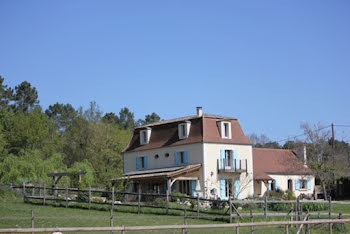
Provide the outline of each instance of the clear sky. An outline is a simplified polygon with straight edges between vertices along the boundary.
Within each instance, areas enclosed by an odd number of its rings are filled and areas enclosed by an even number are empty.
[[[273,141],[301,133],[300,122],[328,124],[350,124],[350,0],[322,1],[259,1],[193,1],[189,0],[177,1],[103,1],[72,0],[60,1],[31,1],[1,0],[0,5],[0,73],[5,79],[5,83],[13,87],[26,79],[39,90],[40,104],[45,108],[54,103],[70,103],[75,107],[87,107],[90,101],[96,101],[103,112],[117,112],[126,105],[135,113],[135,118],[142,118],[153,111],[167,119],[195,114],[195,106],[202,106],[205,113],[220,114],[239,118],[246,133],[267,134]]]

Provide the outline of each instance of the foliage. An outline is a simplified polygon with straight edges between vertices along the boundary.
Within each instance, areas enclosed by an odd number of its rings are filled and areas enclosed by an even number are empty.
[[[149,203],[150,205],[158,207],[164,207],[165,209],[166,205],[166,201],[162,198],[158,197],[159,198],[154,199],[150,202]]]
[[[185,195],[179,192],[174,192],[176,193],[172,194],[171,198],[171,202],[177,202],[179,199],[182,203],[183,202],[187,199],[183,198],[185,197]]]

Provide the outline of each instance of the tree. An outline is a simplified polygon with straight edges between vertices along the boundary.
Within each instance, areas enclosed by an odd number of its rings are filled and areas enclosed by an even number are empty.
[[[35,87],[32,87],[30,83],[26,81],[24,81],[19,85],[15,87],[15,92],[14,96],[15,104],[16,109],[20,111],[27,112],[36,107],[39,103],[38,97],[38,93]]]
[[[71,126],[74,119],[77,115],[77,111],[75,110],[71,104],[63,104],[57,103],[53,105],[50,105],[48,109],[45,112],[49,119],[53,121],[58,129],[61,131],[65,130]]]
[[[13,98],[13,90],[5,85],[4,84],[4,78],[0,76],[0,107],[1,109],[6,108],[8,107],[10,102]]]
[[[125,107],[121,109],[119,113],[119,122],[120,126],[124,129],[132,130],[135,126],[134,115],[127,107]]]
[[[136,125],[139,126],[145,125],[153,123],[160,122],[161,119],[159,115],[154,112],[152,114],[148,115],[145,116],[145,120],[140,119],[138,120]]]
[[[259,148],[267,148],[280,149],[281,147],[278,142],[272,141],[266,136],[267,135],[261,134],[259,137],[257,134],[253,133],[253,134],[248,135],[248,137],[251,141],[252,142],[254,147]]]
[[[119,124],[119,120],[120,121],[118,116],[114,113],[112,112],[108,112],[110,113],[107,113],[103,116],[102,121],[106,123],[108,123]]]
[[[301,124],[301,128],[306,136],[307,158],[307,163],[309,167],[313,171],[315,175],[320,181],[322,189],[324,194],[324,198],[327,198],[327,189],[331,189],[332,186],[335,179],[339,178],[339,174],[342,174],[344,172],[344,168],[342,168],[341,163],[340,165],[333,161],[336,157],[331,144],[329,144],[329,139],[331,138],[329,130],[319,124],[317,125],[311,126],[307,123]]]
[[[95,101],[91,101],[93,102],[90,102],[89,109],[87,109],[84,113],[84,117],[87,121],[92,122],[100,122],[102,118],[102,113],[99,107]]]

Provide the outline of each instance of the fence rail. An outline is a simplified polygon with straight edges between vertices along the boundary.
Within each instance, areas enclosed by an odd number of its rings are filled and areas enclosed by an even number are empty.
[[[247,223],[223,224],[214,224],[192,225],[173,225],[151,226],[127,226],[105,227],[76,227],[54,228],[16,228],[0,229],[0,233],[28,233],[35,232],[39,233],[48,232],[87,232],[118,231],[124,233],[131,231],[150,231],[173,230],[181,230],[184,232],[185,230],[206,229],[214,229],[231,228],[236,229],[236,233],[239,233],[240,228],[249,227],[277,226],[285,226],[286,233],[289,233],[289,227],[295,225],[308,225],[325,224],[329,224],[330,228],[329,230],[332,234],[332,224],[341,224],[350,223],[350,219],[343,219],[341,220],[320,220],[298,221],[277,221],[269,222]]]
[[[133,207],[137,208],[137,213],[141,213],[142,208],[162,209],[167,216],[171,210],[176,211],[196,213],[197,218],[201,218],[201,214],[206,216],[202,218],[207,218],[211,215],[219,216],[219,218],[228,218],[231,224],[233,218],[244,218],[249,217],[252,219],[255,217],[284,217],[291,220],[302,220],[307,213],[318,218],[324,217],[329,219],[342,217],[349,217],[350,214],[338,214],[332,213],[332,204],[339,204],[350,205],[350,202],[331,201],[331,199],[324,201],[302,200],[300,199],[288,201],[274,200],[269,200],[266,196],[264,200],[237,200],[229,199],[229,201],[223,200],[218,200],[196,197],[149,193],[117,192],[113,188],[109,190],[88,188],[84,190],[75,188],[47,188],[44,186],[39,187],[33,186],[29,187],[21,186],[12,186],[12,188],[22,191],[25,201],[36,200],[42,201],[43,205],[50,201],[56,201],[64,203],[67,209],[71,203],[87,203],[90,210],[91,205],[103,205],[110,206],[112,211],[119,207]],[[302,206],[306,203],[311,203],[328,204],[328,212],[309,212]],[[269,204],[278,204],[276,203],[287,204],[291,204],[292,209],[288,212],[273,212],[269,211]],[[188,207],[189,203],[182,202],[182,205],[178,207],[169,204],[171,199],[180,201],[191,200],[192,208]],[[140,198],[151,199],[162,198],[163,202],[162,206],[144,201]],[[242,205],[249,205],[250,209],[250,214],[246,213],[241,213],[236,207]],[[217,207],[226,209],[225,213],[220,210],[210,209],[206,210],[202,207],[206,203],[207,206],[213,206],[213,204]],[[260,213],[252,213],[252,206],[257,204],[264,211]],[[109,200],[105,199],[102,203],[100,197],[95,198],[96,194],[104,194],[109,196]],[[77,199],[78,194],[84,194],[85,199],[81,200]],[[127,196],[133,197],[135,202],[124,200]]]

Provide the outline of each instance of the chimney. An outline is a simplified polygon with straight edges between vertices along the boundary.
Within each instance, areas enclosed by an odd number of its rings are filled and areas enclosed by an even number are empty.
[[[303,149],[303,153],[304,161],[303,159],[304,163],[304,166],[307,167],[307,158],[306,149],[306,145],[304,145]]]
[[[197,116],[202,117],[200,116],[204,116],[203,115],[202,107],[198,107],[196,108],[197,110]]]

